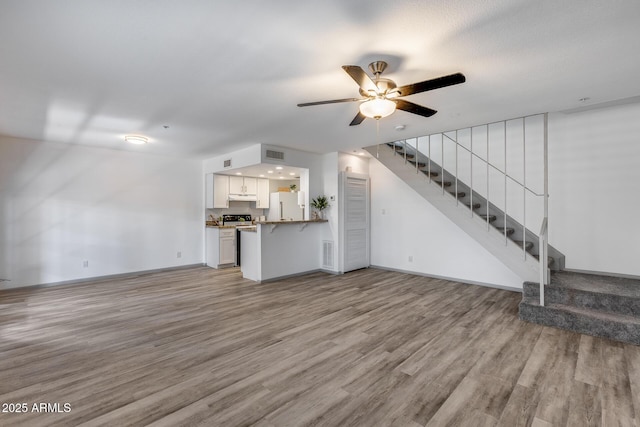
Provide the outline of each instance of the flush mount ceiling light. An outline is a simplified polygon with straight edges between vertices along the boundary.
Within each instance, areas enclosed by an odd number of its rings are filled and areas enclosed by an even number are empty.
[[[360,113],[366,117],[371,118],[378,119],[386,117],[390,115],[395,111],[396,107],[396,102],[380,97],[375,98],[364,102],[359,106]]]
[[[142,136],[134,135],[128,135],[124,137],[125,141],[134,144],[138,145],[142,145],[148,143],[148,138]]]

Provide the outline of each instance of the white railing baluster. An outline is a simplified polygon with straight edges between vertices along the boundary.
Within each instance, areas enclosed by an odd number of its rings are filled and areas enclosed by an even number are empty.
[[[455,150],[455,193],[456,205],[458,205],[458,144],[458,132],[456,129],[455,134],[456,141]]]
[[[527,256],[526,247],[526,146],[525,125],[525,121],[523,117],[522,121],[523,141],[523,256],[525,260]]]
[[[486,171],[486,212],[487,220],[486,222],[488,231],[490,226],[489,213],[489,199],[490,201],[489,194],[489,126],[487,123],[486,128],[486,166],[487,164]]]
[[[503,121],[504,139],[504,229],[505,245],[507,245],[508,236],[507,233],[507,197],[508,199],[507,190],[507,182],[508,184],[507,177],[507,136],[506,121]]]
[[[439,134],[441,138],[441,147],[440,184],[443,195],[445,191],[445,138],[454,143],[454,170],[452,175],[455,180],[454,188],[456,205],[459,204],[459,192],[461,183],[459,178],[460,170],[459,149],[468,152],[470,157],[469,168],[469,184],[470,216],[474,217],[474,158],[485,162],[486,174],[486,209],[485,207],[487,229],[490,230],[491,221],[490,196],[494,192],[491,188],[491,168],[503,175],[504,195],[504,207],[502,232],[507,246],[509,237],[508,230],[509,215],[508,208],[512,204],[508,201],[509,193],[509,182],[511,181],[522,188],[522,243],[523,259],[528,260],[527,243],[527,194],[530,193],[537,197],[543,197],[544,209],[544,225],[538,237],[541,286],[549,282],[548,255],[548,130],[548,114],[544,112],[544,194],[538,194],[527,186],[527,150],[526,119],[532,116],[518,118],[522,121],[522,153],[523,169],[522,182],[509,175],[509,168],[507,163],[509,150],[508,143],[507,123],[513,121],[517,127],[516,119],[497,121],[486,125],[486,156],[484,160],[479,153],[474,153],[474,127],[469,128],[469,139],[470,147],[468,148],[458,142],[459,136],[458,130],[455,130],[455,139],[443,132]],[[490,163],[490,142],[491,138],[490,125],[502,123],[504,151],[503,155],[504,165],[503,170]],[[395,156],[400,146],[404,152],[403,156],[405,165],[410,160],[409,142],[405,139],[394,143],[393,147]],[[427,135],[427,161],[426,168],[430,183],[432,180],[432,164],[431,135]],[[419,138],[416,138],[415,147],[413,147],[416,173],[420,173],[420,149]],[[544,289],[541,288],[541,304],[544,304]]]

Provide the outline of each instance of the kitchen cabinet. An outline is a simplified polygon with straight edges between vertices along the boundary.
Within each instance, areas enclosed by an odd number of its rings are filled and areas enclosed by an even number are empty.
[[[229,194],[229,177],[224,175],[211,174],[207,174],[205,181],[205,200],[206,208],[210,209],[213,208],[228,208],[229,206],[228,198]]]
[[[257,190],[257,178],[249,177],[233,176],[229,177],[229,194],[256,194]]]
[[[257,189],[256,196],[257,194],[256,208],[263,209],[269,209],[270,205],[269,179],[257,178]]]
[[[235,228],[228,228],[208,227],[206,230],[206,261],[208,266],[214,268],[234,267],[236,260],[236,232]]]
[[[236,232],[235,228],[233,229],[221,229],[219,241],[220,250],[219,263],[220,265],[229,264],[235,264],[236,260]]]

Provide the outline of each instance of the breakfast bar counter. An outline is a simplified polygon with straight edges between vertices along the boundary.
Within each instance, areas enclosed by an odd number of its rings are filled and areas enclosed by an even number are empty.
[[[318,270],[322,268],[322,243],[330,234],[328,220],[284,221],[268,221],[256,222],[255,232],[241,232],[241,270],[244,278],[260,282],[304,273]]]

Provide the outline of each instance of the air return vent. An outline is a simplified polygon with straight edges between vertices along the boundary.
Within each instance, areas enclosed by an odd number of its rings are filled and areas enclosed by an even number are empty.
[[[279,160],[284,160],[284,152],[266,149],[266,158],[270,159]]]
[[[231,166],[231,159],[226,159],[228,160],[224,160],[224,168],[232,167]]]
[[[323,241],[322,267],[328,269],[334,269],[334,241]]]

